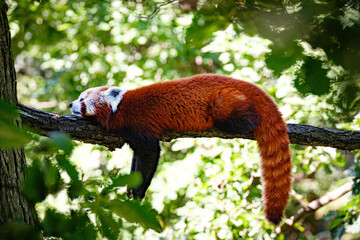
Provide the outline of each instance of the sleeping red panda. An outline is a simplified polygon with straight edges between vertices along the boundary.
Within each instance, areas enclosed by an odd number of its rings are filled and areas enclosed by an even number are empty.
[[[188,131],[201,131],[213,128],[219,131],[231,133],[246,133],[254,131],[254,136],[257,141],[262,161],[262,178],[264,185],[263,194],[266,218],[274,224],[279,224],[289,199],[291,188],[291,157],[287,127],[273,100],[263,91],[253,84],[221,75],[205,74],[182,79],[158,83],[133,90],[125,91],[117,87],[99,87],[89,89],[80,94],[79,98],[69,104],[73,114],[82,117],[93,117],[108,130],[116,130],[130,146],[134,152],[131,170],[140,172],[144,180],[138,188],[128,190],[129,195],[139,199],[143,198],[156,170],[160,153],[159,140],[163,134],[169,131],[183,132]]]

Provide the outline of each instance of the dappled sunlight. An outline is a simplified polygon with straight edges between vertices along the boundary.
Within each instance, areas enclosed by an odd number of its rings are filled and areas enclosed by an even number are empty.
[[[222,74],[253,83],[263,89],[274,99],[286,123],[305,124],[322,127],[356,130],[360,129],[358,73],[354,74],[353,61],[357,55],[346,48],[354,57],[348,61],[338,52],[331,52],[307,41],[314,36],[302,32],[310,22],[286,33],[290,20],[274,14],[265,1],[252,1],[217,2],[215,8],[212,1],[194,1],[196,8],[181,5],[192,1],[171,1],[167,4],[157,1],[52,1],[12,1],[8,12],[16,72],[19,103],[32,107],[60,114],[72,114],[68,106],[83,90],[97,86],[118,86],[126,90],[204,73]],[[359,174],[359,151],[348,152],[328,147],[291,145],[292,159],[293,189],[283,222],[277,229],[265,219],[263,208],[260,155],[255,141],[239,139],[199,138],[183,138],[162,143],[159,165],[143,202],[128,201],[125,185],[130,184],[136,189],[142,176],[129,176],[134,151],[127,145],[113,151],[102,146],[73,142],[74,149],[68,152],[54,143],[47,143],[41,138],[36,138],[25,147],[28,164],[38,161],[49,161],[44,166],[56,173],[40,176],[49,182],[40,187],[51,189],[35,204],[40,219],[44,219],[47,209],[54,209],[70,219],[70,213],[80,209],[95,232],[93,236],[99,239],[272,239],[320,238],[321,233],[327,236],[341,225],[345,231],[359,237],[359,208],[359,193],[347,194],[290,226],[284,222],[291,222],[300,212],[309,210],[308,203],[339,187]],[[331,20],[343,23],[342,31],[351,30],[359,24],[359,11],[349,5],[336,11],[347,13]],[[285,1],[287,13],[299,13],[304,5]],[[148,216],[151,208],[155,209],[151,223],[158,223],[155,227],[139,220]],[[266,11],[255,15],[249,14],[253,7]],[[50,188],[55,181],[63,189],[58,192]],[[312,22],[319,24],[327,18],[323,15]],[[277,20],[273,29],[263,24]],[[269,30],[275,30],[279,34],[287,33],[283,39]],[[345,216],[354,220],[354,225],[347,224]],[[347,42],[345,38],[331,41]],[[322,6],[322,1],[315,1],[318,6]],[[261,16],[260,21],[251,22]],[[305,16],[297,15],[300,20]],[[314,33],[320,34],[315,27]],[[347,205],[353,212],[346,210]],[[159,223],[164,231],[159,230]]]

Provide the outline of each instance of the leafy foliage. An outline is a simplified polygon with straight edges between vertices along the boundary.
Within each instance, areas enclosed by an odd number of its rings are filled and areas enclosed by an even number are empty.
[[[33,240],[41,239],[41,234],[40,230],[36,227],[28,225],[29,224],[19,223],[8,223],[6,224],[2,224],[0,230],[0,239],[14,240],[18,240],[35,239]]]
[[[310,93],[318,95],[322,95],[328,93],[330,90],[330,79],[326,77],[326,70],[322,68],[322,62],[318,60],[310,58],[306,58],[304,63],[300,69],[300,73],[295,81],[294,85],[300,92],[305,93]]]
[[[72,153],[73,145],[71,141],[65,134],[57,132],[50,133],[50,139],[40,138],[37,146],[31,150],[37,152],[33,156],[32,163],[26,170],[26,177],[23,181],[23,191],[27,198],[35,204],[44,201],[47,197],[58,194],[62,191],[66,191],[70,204],[72,207],[69,211],[63,212],[47,206],[38,228],[28,227],[24,231],[31,233],[34,239],[40,239],[40,230],[43,236],[48,237],[57,237],[63,239],[96,239],[100,236],[110,239],[118,239],[123,219],[133,223],[139,223],[147,229],[153,229],[158,232],[162,232],[162,228],[157,219],[157,214],[149,205],[145,205],[135,200],[131,201],[126,199],[124,193],[119,193],[118,189],[127,185],[134,187],[140,184],[142,180],[139,174],[121,175],[115,171],[104,175],[99,179],[92,178],[86,179],[73,164],[68,159]],[[21,230],[24,226],[16,224],[5,226],[8,231],[0,232],[0,237],[11,236],[9,237],[27,239],[27,235],[11,234],[14,229]],[[95,218],[95,223],[91,218]]]
[[[313,125],[359,130],[359,94],[358,51],[358,6],[356,1],[206,1],[188,0],[164,3],[159,1],[26,1],[20,0],[11,2],[9,15],[18,81],[18,93],[20,102],[40,109],[69,114],[68,104],[86,88],[101,85],[116,85],[129,89],[171,79],[207,72],[225,74],[257,84],[268,92],[278,104],[286,121]],[[87,238],[128,239],[273,239],[316,239],[318,233],[333,233],[333,237],[351,233],[356,238],[359,232],[349,230],[351,226],[358,227],[358,193],[340,199],[342,210],[330,204],[280,234],[264,220],[261,204],[261,186],[258,157],[255,143],[241,140],[198,139],[183,139],[162,144],[161,162],[144,203],[130,202],[125,196],[123,185],[136,186],[141,180],[140,176],[124,174],[130,169],[131,153],[127,147],[110,154],[104,147],[70,143],[62,133],[51,133],[52,140],[39,138],[27,145],[28,177],[24,181],[24,189],[35,204],[41,221],[40,229],[29,229],[37,234],[41,230],[47,236],[76,239],[83,231]],[[296,216],[302,205],[320,197],[348,180],[358,164],[358,152],[346,153],[333,149],[317,147],[292,146],[294,169],[294,191],[285,218]],[[160,220],[155,221],[155,213],[149,206],[157,210]],[[8,226],[9,232],[15,228]]]
[[[16,126],[16,122],[19,118],[19,115],[15,107],[8,103],[0,100],[0,130],[1,128],[0,137],[0,147],[5,147],[9,148],[18,147],[28,143],[31,139],[30,135],[23,129],[19,129],[17,125]]]
[[[354,173],[354,180],[353,178],[354,183],[352,191],[353,197],[353,201],[347,204],[337,212],[330,212],[327,217],[331,220],[328,227],[330,230],[332,239],[341,239],[345,232],[346,227],[355,223],[359,219],[360,211],[359,207],[360,205],[360,164],[359,166],[360,161],[359,154],[357,154],[357,163],[354,170],[353,175]]]
[[[154,229],[155,231],[160,232],[162,231],[162,227],[156,219],[156,215],[154,211],[149,211],[149,208],[144,206],[140,205],[140,203],[135,201],[125,201],[113,200],[109,202],[110,209],[111,211],[124,218],[129,222],[132,222],[139,223],[145,227],[146,228]]]
[[[239,30],[251,35],[258,34],[272,41],[271,51],[266,58],[267,66],[278,76],[285,70],[297,64],[301,65],[296,74],[295,86],[299,92],[305,95],[310,93],[316,95],[333,94],[332,103],[347,112],[358,111],[360,104],[354,105],[349,102],[355,99],[359,104],[360,75],[358,62],[360,61],[360,46],[356,43],[360,42],[360,6],[359,1],[235,1],[220,1],[214,0],[198,5],[199,9],[195,13],[192,23],[187,32],[186,39],[188,43],[197,47],[202,47],[211,41],[211,36],[214,28],[218,30],[226,28],[231,21],[239,24]],[[341,94],[334,89],[350,81],[353,88]],[[308,49],[309,47],[318,52],[316,61],[310,57]],[[194,37],[194,33],[198,33],[200,36]],[[340,101],[340,95],[344,100]],[[323,64],[327,66],[324,70]],[[332,82],[337,84],[329,84]]]

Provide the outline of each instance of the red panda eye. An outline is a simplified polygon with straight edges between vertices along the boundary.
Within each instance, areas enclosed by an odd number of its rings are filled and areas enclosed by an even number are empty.
[[[85,99],[83,98],[81,98],[80,101],[81,102]]]

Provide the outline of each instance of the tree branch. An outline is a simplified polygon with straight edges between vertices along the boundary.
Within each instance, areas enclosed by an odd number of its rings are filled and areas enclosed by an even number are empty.
[[[299,210],[296,215],[289,218],[285,220],[285,224],[276,228],[276,231],[278,234],[282,232],[286,231],[292,227],[297,222],[298,222],[317,210],[323,206],[337,199],[338,199],[350,191],[351,191],[353,185],[353,181],[350,181],[332,191],[327,193],[323,196],[315,200],[314,200]]]
[[[116,148],[121,148],[124,144],[123,140],[118,133],[111,131],[107,131],[95,122],[89,119],[84,119],[71,115],[60,115],[53,113],[46,112],[32,108],[19,104],[20,115],[23,122],[35,130],[40,134],[45,135],[50,131],[62,131],[67,133],[74,139],[89,143],[102,145],[107,147],[112,150]],[[316,127],[296,124],[288,124],[288,132],[291,143],[296,144],[315,146],[327,146],[347,150],[360,149],[360,131],[339,130],[333,129]],[[193,137],[208,137],[235,138],[254,139],[253,133],[245,134],[233,134],[218,132],[214,130],[206,130],[208,131],[179,133],[177,132],[168,132],[162,137],[161,141],[169,141],[176,138]]]

